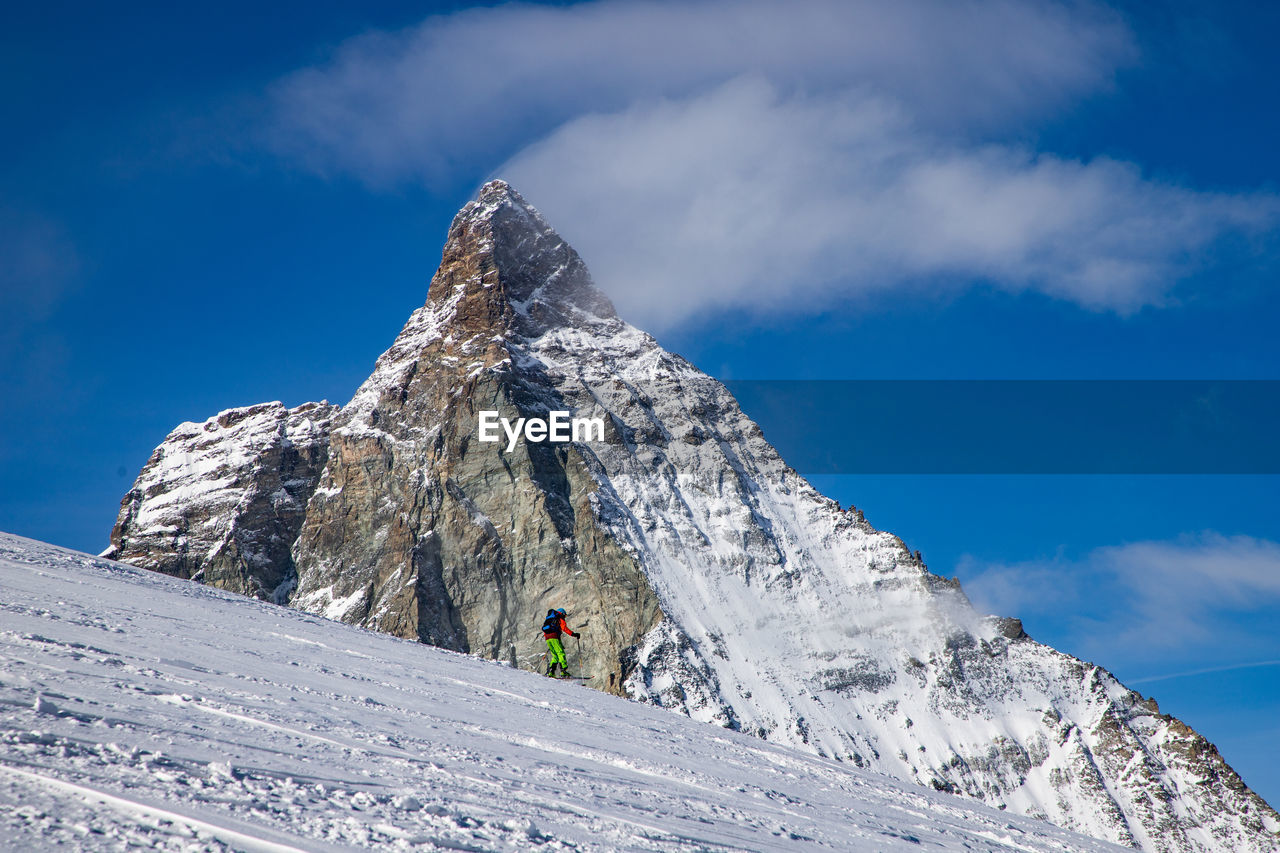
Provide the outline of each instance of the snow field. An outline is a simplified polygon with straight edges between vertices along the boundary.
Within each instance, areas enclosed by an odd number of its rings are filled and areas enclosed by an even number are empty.
[[[320,850],[868,850],[1099,851],[1119,848],[1052,827],[567,683],[345,625],[33,541],[0,534],[0,846],[5,849]]]

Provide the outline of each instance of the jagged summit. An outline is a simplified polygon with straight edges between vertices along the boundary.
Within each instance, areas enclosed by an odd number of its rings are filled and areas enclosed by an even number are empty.
[[[374,371],[337,418],[337,427],[374,426],[399,417],[398,412],[407,400],[433,398],[436,392],[418,393],[415,387],[438,380],[441,368],[461,368],[464,375],[474,378],[477,371],[502,370],[527,361],[529,343],[570,330],[593,329],[600,333],[615,333],[624,328],[608,298],[594,284],[582,259],[519,193],[502,180],[485,183],[476,199],[463,207],[451,223],[440,264],[429,285],[426,303],[413,313],[392,346],[379,358]]]
[[[297,577],[289,606],[423,642],[537,669],[544,646],[536,629],[548,607],[564,605],[589,638],[570,652],[570,667],[591,686],[1118,842],[1154,851],[1280,850],[1280,817],[1243,783],[1206,740],[1098,667],[1037,643],[1014,625],[977,614],[955,584],[933,574],[899,540],[824,497],[785,463],[723,385],[618,318],[577,255],[514,190],[494,181],[454,219],[427,298],[348,404],[329,422],[323,471],[294,489],[307,506],[289,557],[272,570]],[[176,563],[196,571],[201,558],[178,528],[172,538],[130,536],[128,527],[156,507],[180,517],[208,458],[275,463],[252,444],[280,431],[218,432],[226,451],[185,460],[177,446],[156,451],[174,464],[145,472],[112,540],[141,546],[116,558],[159,568]],[[556,410],[601,419],[604,440],[484,442],[477,435],[478,413],[493,410],[514,422]],[[232,471],[211,475],[229,484],[206,528],[233,531],[255,519]]]
[[[484,185],[475,200],[464,206],[451,224],[440,267],[429,288],[428,306],[462,308],[460,321],[480,317],[503,324],[523,337],[531,337],[558,326],[617,319],[612,303],[594,284],[582,259],[523,197],[505,182],[497,179]]]
[[[514,364],[524,359],[527,343],[562,330],[592,328],[616,331],[623,327],[609,299],[594,284],[582,259],[519,193],[502,180],[487,182],[476,198],[462,208],[451,223],[440,264],[429,285],[426,303],[413,313],[392,346],[380,357],[374,371],[344,410],[339,426],[361,419],[372,426],[380,401],[393,404],[412,396],[410,386],[432,368],[462,364],[470,372]]]
[[[503,179],[494,179],[481,186],[474,199],[463,206],[455,216],[450,231],[451,235],[461,221],[473,222],[492,219],[500,208],[508,208],[537,222],[540,230],[550,230],[548,225],[535,208],[526,201],[522,195]]]

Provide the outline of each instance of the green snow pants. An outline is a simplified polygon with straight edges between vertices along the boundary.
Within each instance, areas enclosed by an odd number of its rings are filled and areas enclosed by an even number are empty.
[[[561,674],[568,674],[567,664],[563,647],[560,639],[552,637],[546,639],[548,649],[547,656],[548,664],[547,675],[554,676],[556,667],[559,666]]]

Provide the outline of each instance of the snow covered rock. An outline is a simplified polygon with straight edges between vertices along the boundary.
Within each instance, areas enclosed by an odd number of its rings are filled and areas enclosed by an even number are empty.
[[[581,659],[569,661],[593,685],[729,728],[1150,851],[1280,850],[1280,817],[1243,783],[1208,742],[1104,671],[1030,640],[1016,621],[976,614],[956,582],[934,575],[896,538],[819,494],[781,459],[723,386],[618,317],[573,250],[506,183],[492,182],[455,219],[428,297],[330,428],[329,453],[284,572],[297,568],[298,585],[290,606],[358,625],[533,668],[542,645],[536,630],[547,607],[564,606],[589,625]],[[564,411],[605,422],[605,440],[555,444],[520,441],[513,450],[476,440],[482,409],[514,419]]]
[[[296,540],[312,490],[328,456],[328,427],[338,408],[325,402],[304,404],[293,409],[276,402],[227,410],[202,423],[181,423],[157,448],[122,503],[105,557],[264,599],[285,600],[295,578],[290,546]]]

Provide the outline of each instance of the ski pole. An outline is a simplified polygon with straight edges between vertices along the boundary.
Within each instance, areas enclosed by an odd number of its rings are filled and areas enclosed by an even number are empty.
[[[576,659],[576,665],[579,673],[582,673],[581,654],[581,635],[575,635],[576,645],[575,643]],[[589,626],[589,621],[583,621],[579,626],[579,628],[584,628]]]

